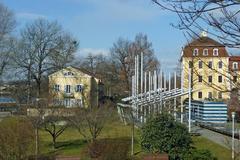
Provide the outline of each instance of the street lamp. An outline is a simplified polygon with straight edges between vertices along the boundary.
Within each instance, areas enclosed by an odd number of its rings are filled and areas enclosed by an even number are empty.
[[[235,117],[235,112],[233,112],[231,113],[232,117],[232,159],[234,160],[234,127],[235,129],[234,125]]]

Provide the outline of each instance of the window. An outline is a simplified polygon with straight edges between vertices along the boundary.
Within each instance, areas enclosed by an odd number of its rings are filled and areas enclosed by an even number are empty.
[[[83,90],[83,85],[81,84],[77,85],[76,86],[76,92],[82,92]]]
[[[222,99],[222,92],[218,92],[218,99]]]
[[[218,82],[221,83],[222,83],[222,76],[218,76]]]
[[[238,62],[233,62],[232,67],[232,69],[236,70],[237,68],[238,70]]]
[[[71,93],[71,86],[70,85],[66,85],[65,88],[65,93]]]
[[[234,83],[237,82],[237,76],[233,76],[233,81]]]
[[[198,92],[198,98],[201,99],[202,97],[202,92]]]
[[[206,56],[208,56],[208,49],[204,49],[203,51],[203,55]]]
[[[71,99],[69,98],[65,98],[64,101],[64,105],[69,107],[70,105],[71,107]]]
[[[191,61],[189,61],[189,68],[193,68],[193,62]]]
[[[212,68],[212,61],[209,61],[208,64],[208,66],[211,70]]]
[[[201,82],[202,82],[202,76],[198,76],[198,81]]]
[[[193,56],[198,56],[198,49],[196,47],[193,51]]]
[[[218,56],[218,50],[219,49],[215,48],[213,50],[213,56]]]
[[[218,63],[218,67],[220,70],[223,66],[223,63],[224,62],[220,61]]]
[[[54,86],[54,91],[58,92],[59,90],[60,92],[60,85],[56,84]]]
[[[64,76],[73,76],[75,74],[71,72],[66,72],[65,71]]]
[[[203,66],[203,62],[201,61],[199,61],[198,66],[199,64],[199,68],[200,70]]]
[[[211,83],[212,83],[212,76],[208,76],[208,82]]]
[[[208,98],[211,99],[212,99],[212,92],[208,92]]]

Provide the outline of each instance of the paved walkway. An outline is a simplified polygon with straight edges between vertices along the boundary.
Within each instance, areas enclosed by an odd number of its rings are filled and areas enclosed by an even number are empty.
[[[193,126],[192,129],[193,132],[196,132],[202,134],[200,135],[222,146],[226,148],[231,149],[232,142],[232,138],[228,136],[226,136],[216,132],[203,128],[201,128],[197,126]],[[239,140],[237,139],[235,139],[235,145],[237,148],[237,144],[239,143]]]

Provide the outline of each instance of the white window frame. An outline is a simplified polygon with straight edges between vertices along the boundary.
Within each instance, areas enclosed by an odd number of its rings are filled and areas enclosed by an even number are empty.
[[[76,85],[76,92],[82,92],[83,90],[83,84],[80,84]]]
[[[237,68],[238,70],[238,62],[233,62],[232,65],[232,69],[236,70]]]
[[[54,90],[55,92],[59,92],[60,90],[60,85],[59,84],[55,84],[54,86]]]
[[[198,56],[198,49],[196,47],[193,51],[193,56]]]
[[[74,76],[74,73],[70,71],[66,72],[64,72],[64,76]]]
[[[203,56],[208,56],[208,49],[206,48],[204,49],[203,50]],[[206,50],[206,55],[205,53]]]
[[[71,85],[65,85],[65,93],[71,93]]]
[[[219,51],[218,48],[214,48],[213,51],[213,56],[218,56],[219,55]],[[216,53],[215,54],[215,52],[216,52]]]

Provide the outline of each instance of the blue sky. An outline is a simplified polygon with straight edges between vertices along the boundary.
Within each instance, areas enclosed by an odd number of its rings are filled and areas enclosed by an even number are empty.
[[[151,41],[157,57],[160,61],[163,68],[167,70],[172,69],[175,65],[180,56],[181,48],[187,42],[181,31],[170,26],[170,23],[177,23],[177,18],[174,14],[161,10],[149,0],[0,0],[5,5],[10,9],[14,11],[18,22],[17,30],[21,29],[24,25],[24,24],[32,21],[38,18],[45,18],[51,20],[57,20],[62,25],[64,29],[68,31],[80,41],[80,48],[77,54],[83,56],[90,52],[96,54],[100,52],[107,54],[109,49],[120,36],[129,40],[133,40],[136,34],[140,32],[147,34],[149,41]]]

